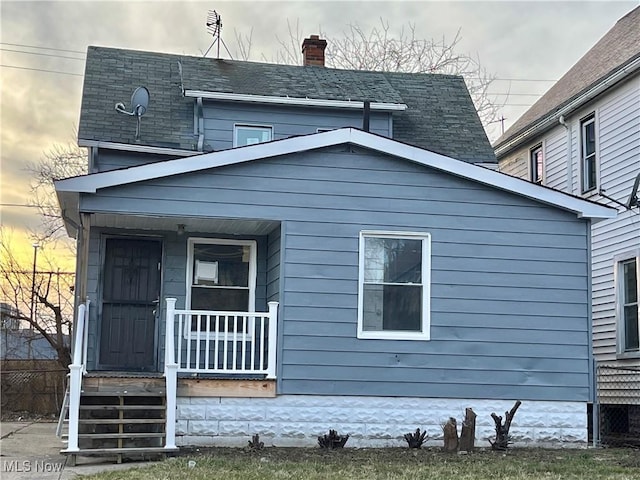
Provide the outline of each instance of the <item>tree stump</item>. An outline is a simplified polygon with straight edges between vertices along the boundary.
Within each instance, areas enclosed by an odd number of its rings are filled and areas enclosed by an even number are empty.
[[[518,408],[521,404],[521,401],[517,400],[511,410],[505,413],[505,421],[503,426],[502,421],[502,417],[492,413],[491,416],[495,422],[496,438],[494,442],[490,441],[493,450],[498,450],[502,451],[507,450],[510,440],[509,430],[514,416]]]
[[[473,451],[475,444],[475,437],[476,415],[471,408],[465,408],[465,418],[463,422],[461,432],[459,446],[460,451],[465,451],[469,452]]]
[[[444,450],[447,452],[457,452],[459,442],[457,430],[457,423],[455,418],[450,417],[448,421],[443,425],[444,443]]]

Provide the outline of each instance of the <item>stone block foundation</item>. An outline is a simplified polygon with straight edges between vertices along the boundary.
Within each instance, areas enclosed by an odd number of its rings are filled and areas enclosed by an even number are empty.
[[[428,445],[442,445],[442,425],[450,417],[457,418],[459,434],[466,407],[471,407],[477,413],[476,436],[476,447],[489,447],[488,438],[494,439],[494,423],[490,415],[492,411],[501,416],[514,405],[514,401],[476,399],[470,400],[397,397],[326,396],[282,395],[274,398],[182,397],[177,398],[177,416],[176,441],[179,446],[245,446],[252,435],[258,434],[266,446],[317,446],[317,437],[332,429],[351,436],[346,447],[395,447],[406,446],[404,434],[419,428],[428,432]],[[587,402],[523,401],[512,423],[511,432],[515,446],[575,447],[587,445]]]

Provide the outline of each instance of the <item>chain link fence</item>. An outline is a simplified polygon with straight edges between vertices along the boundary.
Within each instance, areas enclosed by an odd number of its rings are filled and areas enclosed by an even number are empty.
[[[8,360],[2,362],[0,371],[1,407],[3,416],[9,413],[20,412],[26,412],[30,414],[49,415],[58,413],[64,397],[67,371],[61,368],[56,361],[42,360]]]
[[[596,369],[597,389],[598,430],[600,444],[611,446],[640,446],[640,367],[627,367],[613,365],[599,364]]]

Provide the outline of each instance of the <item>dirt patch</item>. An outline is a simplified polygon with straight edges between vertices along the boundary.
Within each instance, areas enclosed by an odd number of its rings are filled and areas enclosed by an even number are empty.
[[[36,414],[26,411],[15,411],[17,412],[5,411],[3,410],[0,417],[0,421],[5,422],[57,422],[58,416],[57,414]]]

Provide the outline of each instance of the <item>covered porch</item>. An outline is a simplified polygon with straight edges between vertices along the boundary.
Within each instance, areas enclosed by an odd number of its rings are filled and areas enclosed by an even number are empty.
[[[83,213],[78,231],[78,292],[80,301],[75,321],[74,346],[66,408],[68,412],[68,446],[62,453],[79,455],[131,453],[133,449],[148,452],[170,452],[175,450],[176,400],[178,396],[225,395],[219,391],[244,390],[255,396],[274,396],[277,371],[278,305],[280,240],[280,223],[275,221],[253,220],[164,218]],[[135,418],[135,412],[150,402],[135,403],[126,398],[156,395],[163,406],[161,430],[154,428],[151,443],[139,429],[131,427],[132,421],[143,423],[143,418]],[[83,425],[90,420],[94,425],[108,407],[115,413],[104,420],[114,428],[105,430],[108,439],[121,440],[104,448]],[[118,399],[111,402],[87,401],[101,393]],[[136,375],[138,384],[154,385],[142,392],[131,379]],[[96,405],[104,412],[95,416]]]

